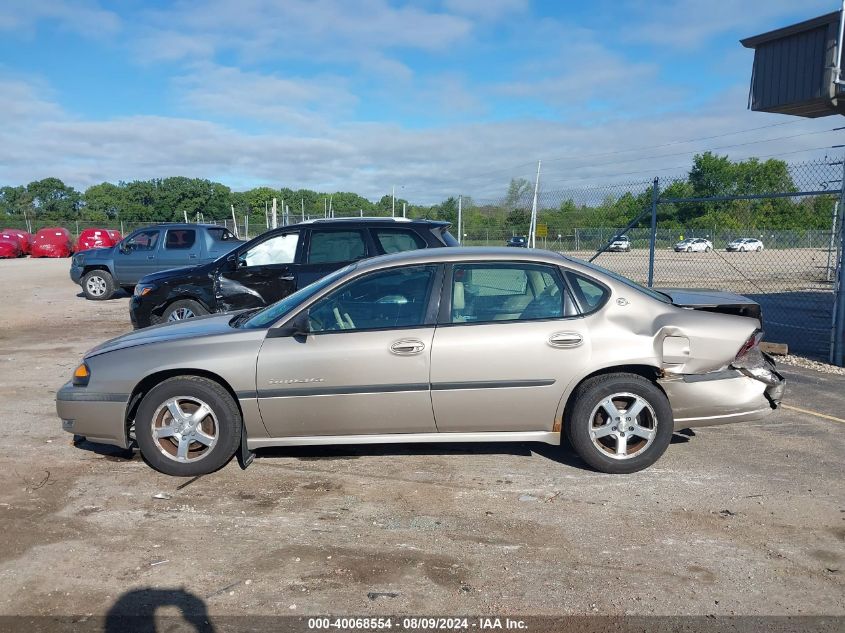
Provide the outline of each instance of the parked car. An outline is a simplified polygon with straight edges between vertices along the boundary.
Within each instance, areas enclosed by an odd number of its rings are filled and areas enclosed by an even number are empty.
[[[511,236],[506,242],[506,246],[509,247],[527,248],[528,244],[528,239],[524,236]]]
[[[746,252],[751,251],[760,252],[765,248],[761,240],[754,238],[740,238],[732,241],[727,245],[726,250],[729,252]]]
[[[225,254],[242,243],[225,227],[200,224],[159,224],[136,230],[113,246],[105,248],[95,248],[79,253],[73,257],[70,269],[70,276],[73,282],[80,285],[86,298],[92,300],[104,300],[110,298],[118,287],[131,293],[139,279],[150,273],[212,261]]]
[[[433,442],[533,441],[559,445],[563,434],[588,465],[607,473],[630,473],[651,465],[665,452],[676,429],[761,419],[778,406],[784,384],[771,359],[759,351],[761,316],[759,305],[747,298],[725,292],[689,291],[656,292],[594,265],[551,252],[502,248],[435,248],[394,254],[353,263],[305,286],[271,306],[147,328],[117,337],[90,350],[57,395],[57,412],[64,430],[94,441],[127,448],[137,445],[149,465],[170,475],[193,476],[217,470],[237,452],[248,464],[251,450],[274,446]]]
[[[2,231],[4,233],[10,233],[16,235],[20,238],[22,249],[23,247],[23,254],[27,256],[30,252],[33,236],[29,232],[19,229],[7,228]]]
[[[619,235],[614,237],[607,250],[614,252],[630,252],[631,248],[631,243],[629,237],[626,235]]]
[[[8,259],[21,257],[25,254],[21,239],[17,234],[4,231],[0,235],[0,258]]]
[[[675,244],[674,249],[675,252],[709,252],[713,250],[713,244],[709,240],[702,238],[687,238]]]
[[[30,256],[34,258],[50,257],[55,258],[59,258],[70,257],[74,251],[74,243],[71,234],[67,229],[60,227],[39,229],[34,236],[30,251]]]
[[[81,232],[77,241],[76,253],[95,248],[105,248],[112,247],[118,243],[122,238],[120,231],[98,228],[87,228]]]
[[[357,260],[382,254],[431,247],[453,246],[458,244],[448,231],[449,223],[445,222],[399,218],[346,218],[342,219],[316,220],[269,231],[238,247],[226,256],[203,266],[173,270],[148,275],[140,280],[130,303],[130,318],[134,327],[144,327],[164,321],[175,321],[207,314],[269,305],[333,271]]]

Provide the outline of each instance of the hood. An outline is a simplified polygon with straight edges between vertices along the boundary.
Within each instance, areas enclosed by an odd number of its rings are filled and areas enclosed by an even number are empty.
[[[88,248],[76,254],[86,258],[108,258],[112,253],[115,247],[116,246],[110,246],[108,247],[104,247]]]
[[[669,297],[674,305],[679,307],[730,314],[761,319],[762,315],[761,306],[755,301],[745,296],[725,291],[702,289],[655,288],[656,291]]]
[[[139,280],[138,285],[165,282],[174,278],[181,278],[188,274],[204,273],[213,266],[207,263],[194,266],[190,266],[168,269],[148,274]]]
[[[166,323],[145,328],[131,332],[107,341],[91,349],[85,354],[86,358],[131,347],[159,343],[176,341],[185,339],[226,334],[238,331],[229,326],[229,322],[232,318],[232,314],[215,314],[173,323]]]

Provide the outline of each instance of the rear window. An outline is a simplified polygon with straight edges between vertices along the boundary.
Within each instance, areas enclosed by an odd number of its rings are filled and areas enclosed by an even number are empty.
[[[209,234],[214,240],[219,241],[224,241],[236,239],[235,235],[227,229],[222,227],[215,227],[207,229]]]
[[[442,240],[445,245],[452,247],[459,246],[458,240],[448,231],[446,227],[441,228],[433,229],[431,230],[438,238]]]
[[[406,251],[426,248],[426,243],[421,236],[412,230],[406,229],[391,229],[387,228],[383,229],[379,228],[372,231],[383,252],[388,254]]]

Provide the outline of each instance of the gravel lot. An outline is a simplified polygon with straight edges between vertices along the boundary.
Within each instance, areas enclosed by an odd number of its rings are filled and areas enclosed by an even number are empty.
[[[843,476],[845,423],[785,408],[765,422],[703,429],[691,437],[678,435],[664,458],[647,471],[629,476],[608,476],[589,471],[569,451],[540,445],[390,446],[265,451],[245,473],[234,462],[216,474],[193,480],[173,479],[150,470],[141,459],[87,443],[75,448],[55,417],[54,395],[88,347],[129,329],[126,297],[98,303],[85,301],[67,277],[68,260],[0,260],[4,299],[0,306],[0,488],[0,614],[105,614],[119,601],[123,612],[143,612],[154,588],[193,597],[212,615],[433,613],[438,614],[845,614],[845,498]],[[845,377],[789,366],[783,372],[800,386],[799,398],[788,395],[786,404],[843,418]]]

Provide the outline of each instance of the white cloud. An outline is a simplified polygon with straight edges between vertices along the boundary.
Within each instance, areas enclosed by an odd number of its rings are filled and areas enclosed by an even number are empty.
[[[831,121],[797,121],[787,126],[706,141],[597,157],[594,155],[784,122],[783,117],[743,111],[744,90],[737,89],[700,111],[611,122],[599,127],[548,120],[514,120],[413,130],[391,123],[349,123],[328,128],[315,135],[272,132],[244,133],[220,124],[193,118],[133,116],[99,120],[76,120],[46,98],[34,86],[0,79],[0,108],[9,113],[0,129],[0,183],[17,184],[53,175],[81,188],[97,182],[181,175],[211,178],[240,189],[262,184],[329,190],[351,190],[376,199],[396,184],[403,196],[417,202],[433,202],[461,193],[483,198],[503,194],[510,177],[532,177],[538,157],[544,159],[543,190],[548,191],[594,183],[627,181],[682,172],[689,156],[662,156],[683,151],[697,151],[738,142],[830,128]],[[783,152],[834,144],[837,140],[830,132],[723,151],[735,157]]]
[[[348,81],[343,77],[327,75],[308,78],[289,77],[244,71],[234,67],[219,66],[207,63],[199,63],[189,66],[186,73],[176,78],[173,83],[182,107],[194,114],[204,114],[243,121],[266,122],[297,127],[300,131],[324,127],[329,118],[344,117],[359,101],[349,90]]]
[[[69,30],[86,36],[99,37],[116,34],[121,28],[121,20],[114,12],[101,8],[95,0],[5,0],[0,6],[0,31],[31,34],[35,31],[37,23],[42,20],[52,21]]]
[[[649,0],[633,0],[624,5],[638,17],[634,23],[620,31],[623,40],[650,43],[655,45],[684,49],[698,48],[715,36],[732,33],[740,37],[747,37],[795,22],[809,19],[836,9],[836,3],[825,0],[802,0],[799,4],[792,0],[713,0],[678,0],[670,5],[657,6]]]
[[[477,17],[489,20],[496,20],[506,15],[526,11],[529,5],[528,0],[444,0],[444,7],[451,12]]]

